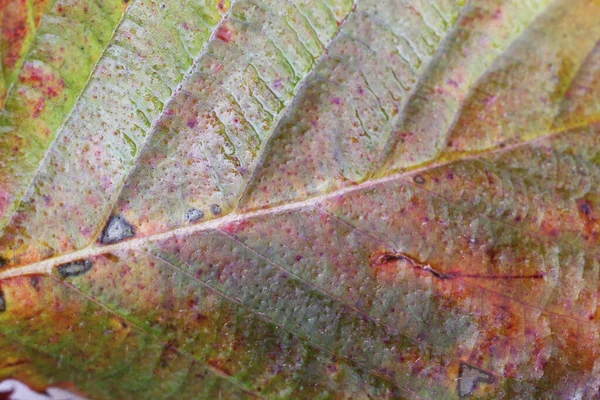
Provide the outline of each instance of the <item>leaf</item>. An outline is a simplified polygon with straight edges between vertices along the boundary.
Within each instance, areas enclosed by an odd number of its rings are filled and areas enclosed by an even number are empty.
[[[512,398],[595,398],[598,393],[598,257],[600,158],[600,3],[591,0],[503,1],[289,0],[102,3],[50,3],[42,19],[23,33],[11,54],[19,54],[4,78],[5,96],[0,153],[2,235],[0,242],[0,379],[16,378],[36,390],[57,386],[91,398]],[[2,9],[34,16],[40,7],[23,11],[11,2]],[[65,29],[56,28],[64,20],[77,21]]]

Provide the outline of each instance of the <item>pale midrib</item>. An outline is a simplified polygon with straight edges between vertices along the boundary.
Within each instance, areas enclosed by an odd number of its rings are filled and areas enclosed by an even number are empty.
[[[292,211],[315,208],[327,200],[375,187],[390,182],[401,181],[405,177],[414,173],[433,169],[458,162],[481,158],[488,155],[505,153],[522,147],[540,142],[563,133],[568,130],[586,127],[592,123],[583,123],[579,125],[552,132],[536,138],[500,148],[493,148],[463,157],[459,157],[435,162],[385,177],[364,182],[360,184],[339,189],[339,190],[300,201],[276,206],[269,208],[240,213],[234,212],[224,217],[147,236],[134,238],[110,245],[92,246],[67,254],[51,258],[24,266],[16,267],[0,272],[0,280],[23,275],[40,274],[52,274],[53,267],[78,260],[91,258],[108,253],[139,249],[148,244],[163,241],[175,237],[186,237],[201,232],[214,230],[252,218],[281,214]],[[541,235],[536,231],[518,227],[482,214],[487,219],[536,235]],[[431,197],[436,194],[427,192]],[[564,242],[571,246],[572,244]]]
[[[20,195],[18,200],[14,204],[9,217],[7,214],[3,224],[0,220],[0,234],[10,224],[17,213],[22,202],[33,186],[42,168],[45,164],[54,145],[60,136],[67,122],[69,122],[72,115],[78,104],[81,97],[86,91],[91,80],[95,73],[97,68],[104,56],[106,49],[111,46],[115,34],[121,25],[129,9],[133,6],[134,0],[122,14],[118,22],[115,26],[107,43],[100,53],[83,86],[81,90],[74,100],[73,105],[64,118],[61,124],[54,134],[54,137],[46,149],[43,156],[39,162],[34,174],[32,175],[29,183],[25,189]],[[11,93],[7,92],[6,100]],[[31,45],[28,50],[28,55],[32,47]],[[57,0],[52,0],[53,5]],[[39,30],[40,29],[36,29],[36,36]],[[38,26],[42,24],[43,18]],[[27,60],[24,56],[23,60]],[[47,10],[51,9],[48,6]]]

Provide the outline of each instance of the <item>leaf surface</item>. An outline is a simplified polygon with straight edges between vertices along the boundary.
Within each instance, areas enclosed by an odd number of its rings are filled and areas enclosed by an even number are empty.
[[[214,1],[114,4],[113,25],[94,23],[81,2],[68,9],[57,0],[4,56],[20,54],[4,72],[5,91],[0,158],[3,232],[0,241],[0,378],[17,378],[37,390],[56,385],[91,398],[534,398],[594,398],[598,392],[598,258],[600,155],[600,3],[591,0],[517,1],[378,1],[374,0]],[[43,51],[60,51],[59,39],[89,43],[88,33],[103,41],[64,60],[38,58]],[[52,27],[59,18],[80,18],[80,24],[60,31]],[[32,66],[47,74],[36,83],[24,80]],[[27,5],[27,19],[44,7]],[[52,101],[54,83],[66,91]],[[2,11],[21,12],[11,2]]]

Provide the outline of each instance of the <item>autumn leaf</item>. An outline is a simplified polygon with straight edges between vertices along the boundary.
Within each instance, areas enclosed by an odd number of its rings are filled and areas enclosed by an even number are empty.
[[[42,392],[50,387],[93,399],[216,398],[596,399],[600,394],[599,230],[600,226],[600,2],[596,0],[207,0],[175,1],[5,0],[1,5],[0,144],[0,379]]]

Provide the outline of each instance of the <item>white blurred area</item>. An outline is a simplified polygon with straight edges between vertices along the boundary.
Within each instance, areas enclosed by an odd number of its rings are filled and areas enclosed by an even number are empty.
[[[17,380],[11,379],[0,382],[0,399],[17,400],[86,400],[86,399],[61,388],[51,387],[47,388],[44,393],[39,393],[29,388],[28,386]]]

